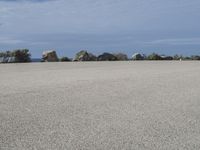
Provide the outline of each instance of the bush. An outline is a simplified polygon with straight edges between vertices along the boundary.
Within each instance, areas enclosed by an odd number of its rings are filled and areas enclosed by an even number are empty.
[[[200,60],[200,56],[196,55],[194,55],[190,57],[192,58],[190,59],[195,60]]]
[[[12,56],[15,57],[16,62],[30,62],[31,60],[30,56],[31,58],[31,54],[30,54],[28,49],[17,49],[19,50],[15,50],[12,52]]]
[[[147,58],[149,60],[162,60],[162,57],[159,55],[155,53],[150,54]]]
[[[184,59],[182,55],[179,55],[177,54],[173,56],[173,60],[183,60]]]
[[[117,54],[113,54],[117,59],[119,61],[124,61],[128,60],[128,56],[126,54],[120,53],[115,53]]]
[[[10,62],[18,62],[16,63],[25,62],[30,62],[31,60],[31,54],[30,54],[28,49],[16,49],[18,50],[10,51],[2,52],[0,53],[0,57],[3,57],[7,60],[11,59],[14,60]]]
[[[61,62],[67,62],[72,60],[67,57],[63,57],[61,58],[60,59]]]

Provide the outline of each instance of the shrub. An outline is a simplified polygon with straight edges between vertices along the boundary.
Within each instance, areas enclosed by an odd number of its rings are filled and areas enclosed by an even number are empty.
[[[67,57],[63,57],[61,58],[60,59],[61,62],[67,62],[72,60]]]
[[[162,60],[162,57],[159,55],[155,53],[150,54],[147,58],[149,60]]]
[[[117,59],[119,61],[124,61],[128,60],[128,56],[126,54],[120,53],[115,53],[117,54],[113,54]]]
[[[0,57],[3,57],[7,60],[4,62],[18,62],[16,63],[25,62],[30,62],[31,60],[31,54],[30,54],[28,49],[17,49],[17,50],[2,52],[0,53]]]
[[[195,60],[200,60],[200,56],[196,55],[194,55],[190,57],[192,58],[190,59]]]
[[[181,55],[176,54],[176,55],[173,56],[173,60],[183,60],[183,56]]]
[[[31,60],[30,56],[31,58],[31,54],[30,54],[28,49],[19,49],[17,50],[13,50],[15,51],[11,52],[13,57],[15,57],[15,61],[18,62],[30,62]]]

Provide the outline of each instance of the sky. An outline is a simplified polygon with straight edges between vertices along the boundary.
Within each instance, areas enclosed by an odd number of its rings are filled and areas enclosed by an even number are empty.
[[[75,53],[81,50],[87,50],[97,55],[106,52],[123,52],[130,56],[136,52],[148,54],[154,52],[161,54],[172,55],[176,54],[191,55],[195,54],[200,55],[200,0],[0,0],[0,50],[3,51],[21,48],[29,48],[33,58],[41,57],[43,51],[55,49],[60,57],[64,56],[73,57]]]

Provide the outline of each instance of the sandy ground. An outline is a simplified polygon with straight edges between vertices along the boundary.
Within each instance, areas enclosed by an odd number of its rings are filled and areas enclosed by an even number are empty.
[[[137,150],[144,149],[148,150],[155,149],[173,150],[177,149],[200,150],[200,62],[161,62],[110,62],[66,63],[43,63],[21,64],[0,64],[0,150],[106,150],[128,150],[133,149]]]

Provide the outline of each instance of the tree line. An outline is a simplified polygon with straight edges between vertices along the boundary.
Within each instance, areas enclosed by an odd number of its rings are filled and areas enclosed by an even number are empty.
[[[78,52],[73,59],[68,57],[64,57],[58,58],[56,51],[47,51],[43,52],[41,60],[41,62],[48,62],[59,61],[63,62],[68,61],[117,61],[136,60],[200,60],[200,56],[198,55],[186,56],[175,54],[177,55],[172,56],[160,55],[157,53],[152,53],[148,55],[137,53],[133,54],[131,58],[127,58],[129,57],[125,54],[121,53],[110,53],[106,52],[101,54],[102,55],[97,56],[93,54],[88,52],[87,50],[82,50]],[[16,50],[0,52],[0,63],[14,63],[27,62],[31,62],[32,60],[30,51],[27,49],[18,49]]]

